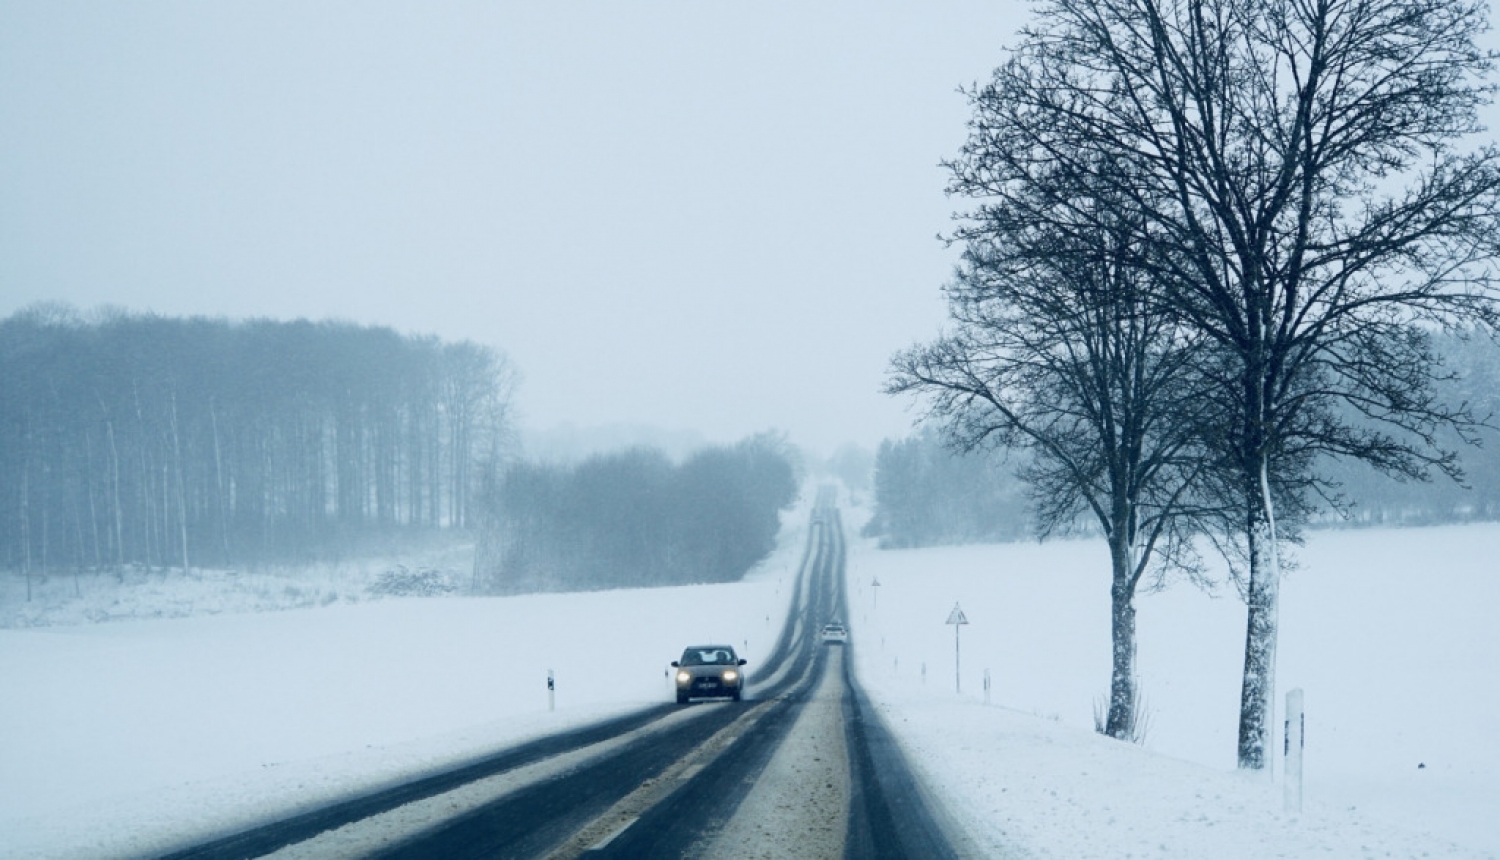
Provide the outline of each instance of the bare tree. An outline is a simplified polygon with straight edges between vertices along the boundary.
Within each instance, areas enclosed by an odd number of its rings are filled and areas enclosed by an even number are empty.
[[[1495,324],[1493,278],[1499,155],[1493,146],[1460,148],[1461,139],[1478,130],[1476,108],[1488,100],[1491,57],[1472,40],[1488,26],[1485,0],[1050,0],[1008,63],[974,93],[972,135],[960,159],[979,189],[1002,198],[1060,174],[1086,176],[1146,223],[1168,251],[1151,255],[1163,296],[1183,320],[1217,345],[1220,404],[1227,416],[1207,437],[1219,447],[1224,487],[1238,500],[1233,531],[1244,558],[1243,584],[1248,610],[1238,752],[1241,767],[1265,768],[1272,725],[1279,577],[1277,513],[1295,509],[1316,480],[1308,471],[1316,453],[1351,456],[1408,477],[1457,472],[1454,457],[1437,445],[1437,428],[1472,426],[1473,416],[1432,396],[1440,368],[1428,343],[1432,328],[1467,321]]]
[[[1064,191],[1056,186],[1029,190],[974,214],[957,235],[967,242],[965,262],[947,293],[954,331],[935,342],[896,355],[888,392],[918,392],[930,398],[929,418],[943,421],[946,439],[962,451],[993,444],[1031,452],[1021,476],[1028,481],[1042,533],[1069,526],[1082,515],[1092,516],[1105,535],[1110,553],[1113,660],[1105,734],[1125,740],[1136,736],[1137,712],[1135,595],[1148,570],[1197,569],[1187,539],[1194,529],[1193,486],[1202,468],[1194,450],[1197,440],[1193,355],[1199,347],[1152,298],[1147,272],[1140,265],[1144,237],[1134,225],[1084,203],[1071,214],[1059,212],[1050,196]],[[956,162],[952,190],[961,193],[985,193]],[[1049,210],[1047,218],[1037,218],[1036,207]]]

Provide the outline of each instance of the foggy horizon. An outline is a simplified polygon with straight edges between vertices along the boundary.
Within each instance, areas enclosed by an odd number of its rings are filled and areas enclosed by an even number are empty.
[[[0,151],[0,317],[48,300],[86,311],[104,304],[167,316],[339,320],[480,343],[505,353],[523,378],[515,402],[527,432],[639,424],[722,442],[773,429],[824,455],[848,441],[870,448],[911,428],[907,403],[880,393],[890,354],[938,332],[946,313],[939,292],[957,256],[936,237],[951,226],[940,161],[962,144],[969,105],[957,88],[987,79],[1024,19],[1021,4],[948,3],[919,9],[848,4],[756,7],[499,7],[103,5],[82,7],[0,2],[0,113],[13,133]]]

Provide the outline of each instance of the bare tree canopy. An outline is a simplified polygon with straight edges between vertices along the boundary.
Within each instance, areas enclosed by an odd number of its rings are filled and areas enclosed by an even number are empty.
[[[934,343],[898,354],[888,391],[924,393],[931,401],[930,417],[943,421],[949,440],[962,451],[993,444],[1029,451],[1024,471],[1043,534],[1088,513],[1106,535],[1111,557],[1113,668],[1105,732],[1118,739],[1132,736],[1136,708],[1134,598],[1143,575],[1153,567],[1195,569],[1187,540],[1194,530],[1193,487],[1204,467],[1195,452],[1202,397],[1194,359],[1204,339],[1181,327],[1153,296],[1143,256],[1152,248],[1142,222],[1114,214],[1092,199],[1108,190],[1060,175],[1053,186],[1021,189],[1017,201],[1032,211],[1023,217],[986,218],[982,212],[957,232],[966,243],[963,265],[946,291],[954,331]],[[961,166],[954,164],[956,185],[965,183]],[[1068,211],[1059,211],[1058,199],[1068,199]]]
[[[1493,329],[1500,155],[1493,145],[1465,146],[1479,129],[1475,109],[1489,99],[1492,57],[1472,40],[1487,28],[1488,3],[1450,0],[1053,0],[1038,9],[1037,22],[989,84],[974,91],[970,139],[952,166],[955,192],[988,201],[974,217],[980,229],[1003,229],[1024,219],[1065,232],[1096,217],[1089,206],[1143,225],[1158,248],[1147,256],[1154,294],[1181,322],[1212,342],[1216,359],[1202,368],[1217,379],[1216,406],[1225,419],[1205,429],[1225,489],[1238,501],[1229,528],[1244,552],[1248,622],[1239,743],[1240,766],[1264,768],[1271,727],[1277,617],[1277,512],[1297,514],[1317,480],[1309,465],[1319,453],[1360,458],[1388,471],[1420,478],[1435,469],[1457,476],[1454,456],[1437,445],[1437,428],[1475,426],[1467,409],[1443,404],[1433,394],[1441,370],[1429,345],[1433,328],[1474,322]],[[1075,190],[1082,182],[1103,192],[1080,199]]]

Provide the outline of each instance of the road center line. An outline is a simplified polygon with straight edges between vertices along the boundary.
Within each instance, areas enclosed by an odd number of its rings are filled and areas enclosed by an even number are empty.
[[[602,850],[616,838],[637,821],[639,820],[638,816],[627,820],[604,838],[590,847],[588,851]]]
[[[655,777],[644,780],[638,788],[620,800],[603,814],[585,826],[546,856],[548,860],[574,860],[589,851],[606,844],[647,811],[679,788],[685,780],[711,763],[741,735],[748,731],[776,704],[776,699],[751,704],[747,712],[719,730],[687,754],[670,765]]]
[[[478,780],[459,787],[322,833],[309,839],[283,847],[267,856],[276,860],[296,860],[337,856],[358,856],[372,853],[416,836],[434,827],[434,822],[440,822],[493,802],[505,796],[542,780],[555,778],[623,748],[638,739],[670,730],[686,719],[693,719],[698,715],[684,708],[627,733]]]

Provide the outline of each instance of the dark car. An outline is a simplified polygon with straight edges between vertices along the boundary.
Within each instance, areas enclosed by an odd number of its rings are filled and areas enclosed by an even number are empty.
[[[738,702],[741,698],[744,685],[744,675],[740,668],[748,662],[737,656],[731,645],[698,645],[686,648],[680,660],[671,662],[676,669],[676,691],[678,704],[687,703],[690,698],[729,698]]]

